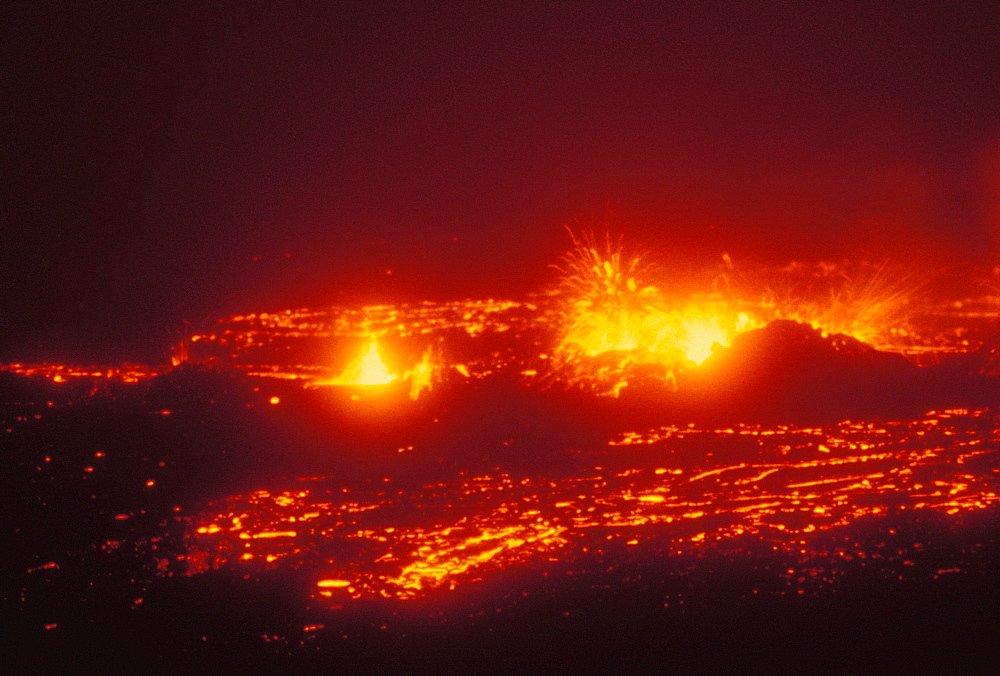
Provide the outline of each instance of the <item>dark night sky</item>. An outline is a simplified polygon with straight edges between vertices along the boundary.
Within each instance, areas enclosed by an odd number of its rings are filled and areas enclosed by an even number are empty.
[[[596,225],[612,209],[618,231],[647,249],[714,259],[723,251],[783,260],[843,253],[856,246],[991,263],[1000,242],[1000,17],[994,3],[776,2],[384,2],[258,3],[243,2],[65,3],[36,1],[4,3],[5,142],[0,260],[0,359],[159,359],[183,320],[311,304],[431,297],[518,296],[547,279],[547,266],[569,243],[562,224]]]

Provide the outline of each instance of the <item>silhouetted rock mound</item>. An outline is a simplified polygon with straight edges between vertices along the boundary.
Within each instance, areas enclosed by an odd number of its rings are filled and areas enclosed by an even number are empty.
[[[854,338],[844,335],[824,336],[811,326],[788,320],[777,320],[760,329],[738,335],[730,348],[719,349],[697,369],[685,374],[679,390],[684,405],[694,417],[731,417],[771,421],[840,420],[863,414],[867,417],[909,415],[922,407],[919,394],[925,375],[901,355],[881,352]]]

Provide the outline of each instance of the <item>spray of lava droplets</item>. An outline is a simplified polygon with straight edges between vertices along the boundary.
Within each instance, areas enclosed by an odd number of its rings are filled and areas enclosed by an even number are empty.
[[[617,395],[628,379],[619,375],[637,366],[657,366],[668,381],[677,370],[700,363],[710,356],[714,345],[728,345],[733,336],[755,326],[746,315],[733,313],[726,303],[688,303],[683,306],[669,302],[659,288],[646,280],[655,273],[642,254],[625,252],[620,242],[607,237],[600,243],[591,235],[576,236],[570,231],[574,247],[555,268],[561,275],[557,293],[563,300],[563,327],[556,351],[564,372],[572,372],[568,379],[580,383],[587,372],[598,377],[595,392]]]

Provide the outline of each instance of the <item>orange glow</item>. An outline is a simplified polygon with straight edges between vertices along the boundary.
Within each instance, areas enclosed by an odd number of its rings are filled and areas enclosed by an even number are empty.
[[[436,367],[432,348],[428,348],[422,356],[420,361],[411,370],[406,373],[405,377],[410,383],[410,388],[409,395],[412,400],[417,400],[423,391],[429,391],[432,389],[434,372]]]
[[[563,264],[555,267],[562,273],[561,290],[568,302],[567,324],[559,346],[564,351],[578,350],[589,357],[615,350],[649,349],[660,343],[664,332],[670,328],[666,325],[667,313],[660,292],[656,287],[646,284],[638,277],[645,271],[640,256],[624,254],[620,244],[612,244],[609,237],[602,247],[586,236],[580,241],[570,232],[575,248],[563,258]]]
[[[682,419],[717,419],[683,389],[728,368],[723,349],[737,336],[779,318],[898,346],[910,339],[910,287],[881,271],[866,277],[835,266],[790,266],[781,274],[809,283],[725,286],[694,294],[615,244],[573,239],[577,249],[563,260],[561,289],[535,302],[462,301],[268,313],[227,318],[211,332],[190,338],[192,374],[232,365],[250,381],[248,412],[274,428],[313,414],[320,403],[346,407],[329,416],[332,456],[358,466],[367,475],[294,478],[300,446],[291,446],[287,469],[266,478],[268,489],[203,504],[195,514],[173,507],[186,526],[182,554],[161,569],[193,575],[225,567],[248,579],[258,573],[294,571],[317,607],[366,600],[408,601],[472,587],[521,567],[539,575],[564,564],[572,574],[596,562],[689,555],[714,546],[773,551],[798,557],[847,556],[845,541],[864,524],[921,512],[959,523],[973,511],[1000,508],[1000,420],[995,413],[969,407],[932,411],[917,420],[848,422],[819,427],[741,424],[735,416],[715,428]],[[103,383],[156,376],[155,370],[16,365],[7,370],[39,379],[53,401],[36,416],[12,414],[5,432],[58,412],[72,393],[128,390]],[[182,399],[164,397],[140,410],[158,426],[183,428],[193,415]],[[121,454],[115,450],[75,459],[67,471],[97,486]],[[155,496],[170,487],[152,459],[128,480],[129,489]],[[626,401],[592,403],[583,396],[519,396],[554,383],[598,395],[623,396]],[[929,333],[923,345],[960,351],[977,347],[967,333]],[[102,513],[125,536],[149,522],[136,511]],[[312,396],[293,395],[295,384],[346,386],[345,391]],[[333,367],[308,360],[343,348]],[[943,561],[933,563],[939,575],[956,571]],[[481,416],[481,420],[459,418],[467,409]],[[381,424],[400,412],[400,425]]]
[[[574,247],[556,267],[562,273],[557,295],[563,302],[563,324],[556,350],[559,377],[564,382],[603,394],[617,395],[630,381],[629,371],[641,370],[647,378],[654,373],[648,366],[657,364],[663,384],[672,384],[676,373],[707,360],[716,345],[727,346],[738,333],[764,326],[775,319],[787,319],[811,325],[824,335],[845,334],[884,350],[899,350],[913,343],[911,321],[914,295],[920,287],[913,276],[886,263],[792,264],[780,270],[763,270],[756,274],[737,273],[729,256],[724,254],[725,272],[715,278],[712,294],[685,299],[668,297],[652,278],[668,284],[670,280],[636,254],[627,254],[619,241],[597,241],[591,236],[578,237],[570,233]]]
[[[389,384],[407,388],[412,399],[456,375],[474,382],[491,375],[517,373],[525,386],[571,388],[612,397],[633,385],[655,381],[667,388],[675,388],[685,370],[697,368],[717,345],[725,347],[741,332],[764,327],[778,318],[809,324],[824,334],[846,333],[883,350],[893,350],[925,365],[944,352],[965,352],[980,346],[997,299],[965,299],[956,304],[927,299],[913,281],[916,276],[891,266],[845,261],[834,263],[792,263],[782,268],[740,268],[724,255],[725,269],[669,270],[645,262],[650,256],[628,253],[616,239],[572,236],[573,247],[555,267],[560,274],[558,285],[532,303],[493,299],[295,310],[224,317],[212,330],[187,338],[188,361],[235,363],[250,376],[294,380],[317,385]],[[337,372],[311,361],[318,341],[331,341],[339,346],[361,340],[355,360]],[[974,341],[967,327],[951,324],[942,332],[942,319],[978,322]],[[67,367],[32,368],[32,372],[71,377]],[[511,345],[521,337],[527,350],[495,349],[501,340]],[[416,350],[424,354],[409,363],[399,358]],[[262,363],[262,353],[277,357]],[[109,377],[110,370],[92,372]]]
[[[699,364],[712,355],[713,346],[717,345],[728,346],[730,333],[723,328],[717,317],[708,318],[700,317],[683,321],[683,338],[680,346],[687,359]]]
[[[428,347],[415,365],[401,376],[392,372],[383,360],[377,340],[372,337],[361,355],[347,366],[337,378],[315,381],[315,385],[352,386],[381,386],[402,382],[409,383],[409,398],[416,401],[422,394],[432,389],[439,370],[434,347]],[[280,403],[279,397],[271,397],[271,404]],[[351,400],[360,400],[359,395],[354,394]]]
[[[463,476],[400,493],[386,487],[348,498],[335,481],[315,479],[311,488],[280,492],[259,491],[220,502],[193,523],[186,539],[190,574],[204,570],[199,562],[255,568],[289,560],[315,571],[316,595],[330,599],[335,589],[355,599],[413,599],[462,587],[528,562],[569,560],[586,552],[612,552],[616,546],[647,547],[667,555],[740,538],[756,538],[771,547],[798,555],[811,548],[814,556],[839,556],[839,550],[826,552],[815,538],[875,516],[928,510],[948,516],[1000,506],[1000,487],[995,471],[973,473],[970,467],[989,467],[996,461],[996,430],[980,410],[933,411],[917,421],[872,424],[846,422],[827,427],[738,425],[722,429],[675,426],[619,435],[608,443],[609,452],[624,446],[650,445],[649,463],[637,460],[612,473],[600,466],[560,477],[516,477],[506,474]],[[750,438],[758,448],[738,462],[683,461],[679,456],[655,453],[690,439],[695,448],[714,447],[724,456]],[[399,521],[400,509],[422,517]],[[991,440],[982,444],[984,430]]]
[[[381,593],[387,597],[393,595],[403,598],[413,598],[423,591],[444,586],[453,590],[461,577],[472,569],[504,559],[506,565],[524,559],[529,553],[561,547],[566,541],[560,536],[565,529],[551,524],[539,517],[526,523],[516,523],[507,527],[453,526],[427,533],[420,538],[425,544],[417,548],[422,555],[415,561],[404,567],[399,574],[386,580],[389,589],[396,588],[395,594]]]
[[[115,367],[101,367],[97,366],[81,367],[62,364],[33,364],[13,363],[11,364],[0,364],[0,369],[26,376],[41,376],[49,379],[54,383],[64,383],[74,379],[109,380],[117,380],[127,383],[133,383],[163,374],[163,371],[152,367],[130,365]]]
[[[356,385],[379,385],[391,383],[398,377],[394,374],[390,373],[379,352],[377,341],[372,340],[360,360],[349,367],[340,378],[342,383]]]
[[[393,382],[399,377],[390,372],[383,360],[379,351],[378,342],[373,338],[369,342],[361,355],[344,369],[340,376],[325,384],[362,386],[385,385]]]
[[[297,535],[296,531],[264,531],[252,534],[242,533],[239,536],[244,539],[262,539],[285,538],[283,537],[291,538],[295,538]]]
[[[935,272],[922,270],[918,275],[884,261],[878,264],[845,261],[840,263],[810,263],[794,262],[777,271],[763,271],[752,279],[742,279],[732,290],[746,300],[755,302],[755,313],[762,324],[778,319],[788,319],[810,325],[825,335],[845,334],[884,350],[894,350],[909,344],[915,295]]]
[[[557,349],[558,360],[564,367],[562,375],[567,382],[583,385],[589,382],[596,393],[616,395],[630,383],[626,374],[631,368],[654,364],[662,368],[664,382],[672,381],[674,373],[694,364],[699,364],[710,356],[715,345],[727,346],[734,335],[756,326],[745,313],[733,312],[724,298],[701,302],[690,299],[685,305],[669,302],[660,288],[641,278],[654,274],[639,255],[626,255],[620,244],[608,240],[598,246],[591,237],[578,238],[570,232],[575,247],[556,268],[562,274],[558,295],[564,299],[564,325]]]

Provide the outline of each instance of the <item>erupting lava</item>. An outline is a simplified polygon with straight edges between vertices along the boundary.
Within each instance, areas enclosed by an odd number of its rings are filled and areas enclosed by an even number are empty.
[[[596,393],[617,395],[641,371],[647,378],[658,369],[663,383],[675,382],[675,375],[706,360],[717,346],[728,347],[736,335],[782,319],[810,325],[825,336],[845,334],[887,352],[915,349],[912,330],[913,302],[921,285],[913,283],[913,276],[886,263],[794,263],[777,270],[764,269],[751,275],[736,270],[730,257],[724,253],[725,270],[713,281],[714,292],[687,298],[663,292],[666,287],[650,281],[659,271],[606,236],[601,244],[590,234],[579,237],[570,232],[574,247],[555,268],[561,273],[557,296],[562,302],[562,326],[557,344],[555,365],[561,368],[560,379]]]
[[[315,381],[314,386],[337,386],[360,387],[389,385],[400,382],[409,382],[409,397],[414,400],[418,399],[423,391],[431,391],[436,373],[436,367],[433,348],[429,347],[423,354],[418,362],[401,376],[392,372],[382,357],[377,339],[372,337],[360,355],[343,370],[340,375],[332,379]]]
[[[680,346],[687,359],[696,364],[700,364],[712,354],[714,346],[728,346],[735,335],[755,327],[746,314],[740,313],[735,321],[725,322],[715,315],[709,316],[695,316],[683,319],[681,323],[683,331]],[[697,306],[693,305],[689,308],[698,311]]]
[[[884,266],[794,265],[749,281],[738,277],[730,261],[711,291],[689,296],[693,279],[668,280],[615,242],[571,235],[575,248],[563,257],[558,291],[523,302],[491,299],[260,313],[226,318],[204,334],[186,336],[177,360],[205,364],[173,375],[130,367],[112,369],[13,364],[7,370],[52,382],[47,391],[73,398],[72,379],[90,379],[89,390],[117,403],[123,384],[163,375],[170,386],[135,395],[144,423],[183,426],[201,411],[149,406],[150,396],[172,401],[217,364],[232,365],[240,377],[284,379],[276,393],[253,389],[245,410],[254,424],[282,426],[296,419],[293,387],[334,386],[342,391],[302,396],[304,417],[324,406],[346,406],[332,417],[332,442],[319,433],[287,453],[324,457],[315,476],[268,474],[269,487],[211,502],[183,518],[189,527],[177,562],[189,576],[222,567],[245,579],[274,572],[310,582],[313,602],[338,609],[348,600],[409,600],[467,587],[516,567],[546,578],[611,573],[622,561],[679,559],[692,551],[764,551],[779,554],[798,594],[810,585],[835,584],[847,561],[873,559],[869,546],[853,534],[869,523],[963,518],[1000,509],[1000,417],[992,407],[1000,394],[996,345],[985,342],[995,329],[996,298],[952,300],[914,314],[915,290]],[[976,340],[988,348],[936,371],[840,337],[827,339],[820,331],[901,344],[905,338],[938,357],[948,351],[969,351]],[[897,551],[890,567],[901,581],[915,563],[939,576],[959,568],[922,557],[922,542]],[[36,415],[19,399],[3,427],[9,435],[61,410],[51,401]],[[101,447],[80,469],[85,481],[101,473],[107,451]],[[45,445],[37,462],[24,463],[31,476],[55,466]],[[943,385],[945,404],[924,407],[923,390]],[[797,400],[824,419],[793,422]],[[118,527],[144,511],[104,513]],[[897,408],[896,402],[911,384],[919,395]],[[332,352],[340,354],[333,367],[314,358]],[[407,409],[407,403],[436,387],[435,395]],[[942,328],[942,317],[960,318],[961,326]],[[143,490],[161,491],[159,479],[148,478]],[[974,407],[966,401],[977,386],[984,390]],[[374,425],[356,412],[378,410]],[[585,396],[623,394],[618,402]],[[573,393],[539,392],[555,386]]]
[[[742,297],[759,299],[755,311],[761,326],[776,319],[787,319],[811,325],[825,335],[846,334],[882,350],[897,350],[909,343],[914,300],[923,283],[915,281],[915,276],[885,261],[875,264],[863,261],[843,261],[839,263],[822,262],[813,264],[794,262],[778,270],[765,271],[752,280],[737,279],[731,291]]]
[[[564,258],[564,264],[555,268],[562,273],[559,290],[568,298],[566,327],[559,346],[561,350],[593,356],[609,351],[641,349],[654,350],[662,346],[665,333],[669,331],[668,316],[662,296],[656,287],[643,283],[638,277],[645,272],[639,255],[627,256],[619,244],[614,246],[608,237],[601,251],[590,236],[580,241],[571,233],[575,247]]]
[[[435,366],[434,353],[433,348],[428,348],[414,368],[407,372],[406,377],[410,382],[409,397],[416,401],[424,390],[430,391],[432,389],[435,370]]]
[[[897,267],[856,262],[793,263],[781,268],[747,265],[739,267],[724,253],[722,265],[676,272],[648,263],[648,255],[627,251],[620,238],[570,233],[572,247],[553,268],[560,274],[554,288],[526,302],[496,299],[298,310],[243,315],[222,319],[212,332],[189,336],[175,351],[179,360],[247,364],[249,375],[303,380],[314,385],[407,387],[413,400],[447,375],[474,382],[490,376],[515,375],[525,387],[571,389],[615,397],[632,385],[656,383],[675,390],[685,373],[694,374],[717,349],[730,347],[735,336],[781,319],[807,324],[826,336],[843,333],[883,351],[896,351],[920,361],[925,353],[970,349],[963,327],[944,337],[934,325],[956,308],[949,306],[934,307],[909,274]],[[318,350],[329,350],[331,339],[343,350],[360,338],[367,345],[339,375],[312,360]],[[390,366],[382,359],[391,344]],[[983,316],[963,310],[963,318]]]
[[[642,278],[652,276],[653,268],[643,263],[642,255],[625,253],[620,242],[614,243],[607,236],[602,247],[590,236],[577,237],[570,232],[574,247],[556,268],[562,275],[559,287],[560,296],[566,299],[564,312],[565,324],[557,349],[562,361],[572,366],[578,381],[585,380],[587,371],[613,377],[614,382],[602,382],[595,388],[599,393],[616,394],[628,383],[626,372],[630,366],[655,364],[664,369],[669,380],[674,372],[699,364],[710,356],[715,345],[727,346],[734,335],[754,326],[746,314],[733,312],[726,302],[670,302],[659,288]],[[606,364],[592,368],[586,362],[617,352],[630,354],[616,360],[617,366],[609,369]]]
[[[328,384],[339,385],[384,385],[389,384],[397,380],[398,376],[390,372],[383,360],[379,351],[378,342],[373,338],[368,344],[362,355],[348,366],[339,377],[329,382]]]

